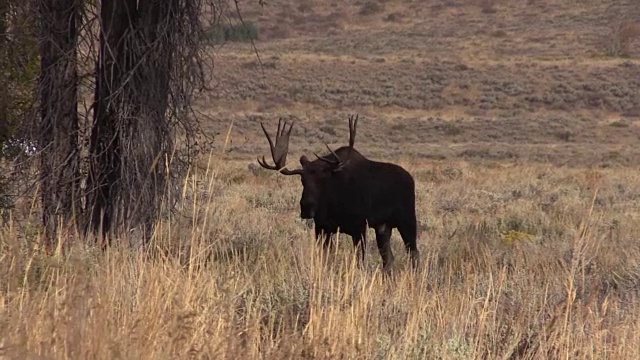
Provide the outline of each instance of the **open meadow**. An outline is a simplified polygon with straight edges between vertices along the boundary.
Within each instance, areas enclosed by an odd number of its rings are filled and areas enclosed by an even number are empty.
[[[0,359],[635,359],[640,358],[640,157],[640,31],[640,2],[633,0],[447,0],[273,1],[263,8],[252,2],[242,2],[243,20],[256,26],[258,59],[249,42],[228,42],[213,51],[215,82],[196,106],[210,119],[205,128],[215,136],[216,151],[196,162],[185,184],[177,212],[158,221],[150,247],[143,250],[128,246],[140,235],[133,232],[107,251],[75,242],[73,233],[60,234],[60,242],[73,243],[68,252],[47,256],[36,245],[42,232],[36,207],[26,220],[9,220],[0,230]],[[325,255],[315,243],[313,228],[299,217],[300,180],[260,168],[255,157],[270,154],[259,121],[273,134],[279,117],[295,121],[288,158],[290,167],[297,166],[300,155],[326,151],[323,141],[335,148],[348,143],[347,115],[360,113],[356,148],[369,159],[395,162],[409,171],[415,178],[421,268],[413,272],[397,230],[391,239],[396,262],[391,276],[384,276],[372,229],[369,233],[364,270],[356,267],[351,239],[341,234],[335,252]]]

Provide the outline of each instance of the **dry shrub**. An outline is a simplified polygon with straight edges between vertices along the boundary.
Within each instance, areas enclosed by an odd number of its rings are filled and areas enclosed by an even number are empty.
[[[496,3],[498,2],[495,0],[479,0],[479,5],[483,14],[493,14],[497,12]]]
[[[380,3],[374,0],[370,1],[366,1],[361,7],[359,11],[359,14],[365,16],[377,14],[383,11],[384,11],[384,4],[380,4]]]
[[[633,43],[640,38],[640,23],[631,21],[617,21],[610,26],[610,30],[606,37],[604,46],[607,55],[617,57],[629,57],[631,54],[631,48]]]
[[[403,13],[399,12],[394,12],[389,14],[388,14],[385,19],[385,21],[392,22],[401,22],[404,17]]]
[[[311,0],[299,0],[297,3],[297,10],[302,13],[311,13],[313,12],[313,8],[314,6]]]

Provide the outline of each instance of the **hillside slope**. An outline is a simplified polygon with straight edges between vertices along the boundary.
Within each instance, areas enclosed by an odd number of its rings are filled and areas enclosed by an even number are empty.
[[[339,146],[345,142],[347,113],[361,113],[358,146],[373,157],[415,156],[436,159],[462,158],[476,160],[540,161],[571,165],[635,165],[640,163],[640,152],[635,146],[640,136],[640,24],[640,3],[633,1],[583,1],[537,0],[524,3],[504,1],[357,1],[350,5],[327,0],[298,2],[295,6],[283,1],[272,1],[265,8],[246,3],[242,9],[244,21],[257,25],[261,37],[255,42],[260,61],[248,43],[227,43],[215,51],[217,84],[200,105],[211,117],[210,132],[225,132],[233,118],[232,153],[242,157],[268,151],[257,120],[275,124],[279,116],[296,120],[299,125],[291,145],[292,152],[320,150],[323,140]],[[613,44],[628,39],[625,54],[614,54]]]

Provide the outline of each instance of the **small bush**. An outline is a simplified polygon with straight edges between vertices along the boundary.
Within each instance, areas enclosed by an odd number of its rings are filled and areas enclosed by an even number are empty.
[[[382,12],[384,9],[384,5],[382,5],[375,1],[368,1],[362,5],[360,9],[359,14],[364,16],[376,14]]]
[[[448,123],[444,125],[443,126],[443,130],[445,135],[452,136],[460,135],[464,132],[462,128],[461,128],[455,124],[452,124]]]
[[[617,128],[625,128],[629,127],[629,124],[625,122],[619,121],[614,121],[609,124],[609,126]]]
[[[619,21],[614,23],[610,26],[610,30],[605,40],[605,50],[608,56],[619,57],[629,57],[631,52],[631,46],[633,42],[640,38],[640,23],[638,23],[627,21]]]
[[[334,136],[338,136],[334,127],[328,125],[324,125],[319,128],[320,130],[321,131],[328,134]]]
[[[568,142],[573,138],[573,135],[571,131],[564,130],[566,131],[559,131],[554,134],[557,139]]]
[[[385,19],[385,21],[392,22],[400,22],[404,16],[403,15],[403,14],[399,12],[395,12],[387,15],[387,16]]]
[[[259,32],[257,26],[251,22],[243,22],[245,23],[233,24],[225,24],[212,27],[206,32],[206,36],[212,43],[220,43],[228,41],[239,42],[246,42],[259,39]]]
[[[497,30],[491,33],[491,35],[492,37],[501,38],[507,37],[508,34],[503,30]]]
[[[534,235],[525,232],[513,230],[508,230],[500,234],[503,243],[510,246],[521,242],[530,240],[534,238]]]
[[[481,12],[487,14],[493,14],[497,12],[496,5],[496,0],[480,0],[479,5],[481,9]]]

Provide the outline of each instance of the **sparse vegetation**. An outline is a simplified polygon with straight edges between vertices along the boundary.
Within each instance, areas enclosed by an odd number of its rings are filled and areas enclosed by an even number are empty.
[[[609,124],[611,127],[620,128],[625,128],[629,127],[629,124],[627,122],[621,121],[614,121]]]
[[[630,21],[617,21],[612,24],[605,40],[605,48],[607,55],[615,57],[629,57],[631,53],[631,47],[634,42],[640,39],[640,22]]]
[[[479,0],[479,5],[483,14],[493,14],[497,12],[496,4],[496,0]]]
[[[377,0],[368,0],[370,1],[365,1],[362,5],[360,9],[359,14],[364,16],[369,15],[377,14],[383,11],[384,9],[384,4],[382,4]]]
[[[444,134],[450,136],[454,136],[459,135],[463,133],[463,129],[457,125],[452,123],[447,123],[442,126],[442,130]]]
[[[296,219],[300,184],[281,177],[247,175],[243,181],[231,181],[246,170],[246,162],[214,161],[209,169],[189,179],[181,216],[159,223],[148,253],[116,246],[105,253],[76,244],[65,256],[45,257],[36,247],[38,235],[10,225],[0,231],[0,274],[2,302],[0,328],[1,354],[9,358],[64,358],[84,354],[92,358],[289,358],[485,358],[487,353],[496,358],[560,358],[565,357],[636,358],[639,317],[638,287],[640,250],[634,238],[640,217],[633,194],[640,192],[640,176],[635,169],[584,170],[530,165],[488,168],[467,163],[448,163],[465,172],[444,182],[417,181],[419,221],[428,223],[419,236],[425,262],[418,273],[409,272],[408,256],[400,254],[393,278],[382,278],[377,248],[368,246],[365,270],[355,268],[351,240],[342,235],[335,253],[322,257],[314,243],[313,231]],[[443,218],[432,203],[445,201],[453,196],[463,201]],[[452,171],[434,163],[406,164],[415,174],[430,170],[442,174]],[[404,254],[398,234],[391,240],[396,253]],[[252,204],[257,197],[263,200],[259,208]]]
[[[247,42],[258,39],[259,35],[258,27],[253,22],[247,21],[243,23],[242,22],[230,24],[229,23],[219,24],[208,29],[207,34],[210,41],[216,44],[228,41],[235,42]]]

